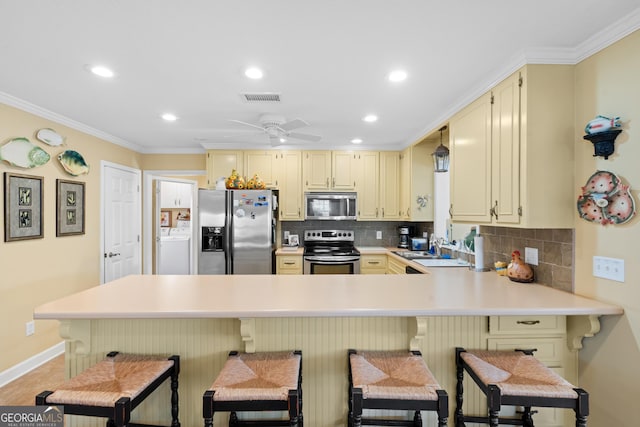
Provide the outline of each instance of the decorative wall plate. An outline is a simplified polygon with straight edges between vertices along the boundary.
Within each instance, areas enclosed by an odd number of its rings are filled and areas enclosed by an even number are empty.
[[[64,152],[58,155],[58,159],[61,164],[67,173],[73,176],[77,176],[89,173],[89,165],[85,161],[82,155],[76,151],[72,150],[65,150]]]
[[[612,224],[622,224],[630,220],[635,214],[635,202],[630,192],[629,185],[624,185],[618,176],[611,172],[607,171],[596,171],[587,181],[584,187],[582,187],[582,194],[578,196],[577,207],[578,212],[583,219],[593,222],[597,222],[603,225]]]
[[[50,159],[50,155],[44,150],[30,142],[27,138],[19,137],[11,140],[2,146],[0,148],[0,158],[13,166],[24,168],[34,168],[46,164]]]
[[[37,139],[51,146],[59,146],[65,143],[65,138],[56,132],[52,129],[48,128],[43,128],[38,131],[36,135]]]

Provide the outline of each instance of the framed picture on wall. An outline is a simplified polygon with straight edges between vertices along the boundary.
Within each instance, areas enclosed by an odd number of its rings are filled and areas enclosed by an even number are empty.
[[[170,227],[171,223],[171,218],[170,211],[161,210],[160,221],[160,226],[163,227]]]
[[[43,238],[43,177],[23,175],[6,172],[4,174],[5,181],[4,184],[4,205],[5,209],[4,214],[5,231],[4,238],[4,242],[29,239]]]
[[[57,179],[57,183],[56,236],[64,236],[85,234],[85,182],[80,182]]]

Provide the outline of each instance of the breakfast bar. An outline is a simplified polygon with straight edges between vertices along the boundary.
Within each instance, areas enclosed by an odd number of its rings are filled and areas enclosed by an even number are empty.
[[[584,337],[594,336],[599,330],[599,317],[603,315],[622,315],[621,307],[553,289],[544,285],[515,283],[493,273],[476,273],[465,268],[435,268],[423,275],[271,275],[173,276],[133,275],[38,306],[34,314],[35,319],[56,319],[60,321],[60,334],[66,341],[66,373],[73,376],[95,363],[111,350],[142,353],[177,354],[181,355],[180,417],[183,427],[202,426],[201,397],[221,368],[230,350],[253,351],[302,350],[305,424],[322,427],[346,425],[347,399],[347,349],[419,349],[441,384],[452,395],[455,389],[454,349],[458,346],[469,348],[503,348],[530,344],[538,348],[541,360],[561,372],[570,381],[577,381],[577,355]],[[171,417],[161,397],[153,396],[138,409],[137,416],[146,423],[158,423]],[[471,392],[464,402],[472,410],[483,411],[485,401]],[[72,420],[73,425],[89,425],[90,420]],[[433,425],[429,415],[425,415],[425,425]]]

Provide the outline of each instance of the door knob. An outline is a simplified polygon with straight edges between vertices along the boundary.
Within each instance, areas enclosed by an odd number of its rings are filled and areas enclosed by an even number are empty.
[[[118,256],[121,254],[119,253],[109,252],[108,255],[109,258],[116,257],[114,256]]]

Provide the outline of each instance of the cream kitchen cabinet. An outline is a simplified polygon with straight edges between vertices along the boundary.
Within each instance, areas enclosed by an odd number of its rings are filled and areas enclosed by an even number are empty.
[[[380,209],[379,202],[380,198],[379,185],[379,152],[362,151],[356,153],[356,190],[358,195],[357,206],[357,214],[358,220],[375,220],[379,219]]]
[[[406,148],[400,155],[400,181],[399,186],[401,219],[411,221],[433,221],[434,217],[434,204],[433,194],[434,190],[433,163],[431,155],[435,149],[436,145],[433,141],[426,140]]]
[[[331,151],[303,151],[303,171],[304,191],[310,191],[333,190],[338,191],[353,191],[355,188],[355,155],[353,152]]]
[[[406,264],[390,256],[387,256],[387,274],[406,274]]]
[[[577,365],[576,356],[572,354],[567,347],[566,328],[566,316],[489,316],[489,331],[487,343],[487,349],[493,350],[536,349],[534,356],[544,364],[569,381],[576,385],[577,375]],[[538,413],[534,415],[535,426],[558,427],[573,425],[574,416],[573,411],[554,408],[534,408]],[[506,407],[501,414],[509,416],[514,415],[514,408]]]
[[[387,274],[387,255],[383,254],[362,254],[360,262],[361,266],[360,268],[361,274]]]
[[[304,219],[303,208],[302,169],[302,155],[301,151],[277,151],[275,157],[274,164],[274,176],[275,180],[274,184],[275,188],[279,189],[279,218],[281,221],[292,220],[299,221]]]
[[[451,179],[451,213],[453,221],[531,228],[572,228],[574,223],[574,196],[572,169],[567,167],[573,160],[573,74],[571,66],[559,65],[527,65],[455,115],[450,121]]]
[[[216,182],[220,177],[227,177],[231,175],[232,170],[236,170],[240,175],[244,175],[244,160],[243,151],[231,150],[207,150],[206,157],[207,183],[207,188],[215,188]]]
[[[244,170],[246,175],[246,179],[251,179],[256,174],[265,184],[267,188],[277,188],[276,181],[276,171],[275,164],[278,151],[270,150],[263,150],[261,151],[244,151]]]
[[[290,255],[276,255],[276,274],[303,274],[303,259],[302,255]]]
[[[380,190],[380,219],[397,220],[401,218],[400,198],[399,194],[400,166],[400,152],[380,152],[380,176],[379,180]]]

